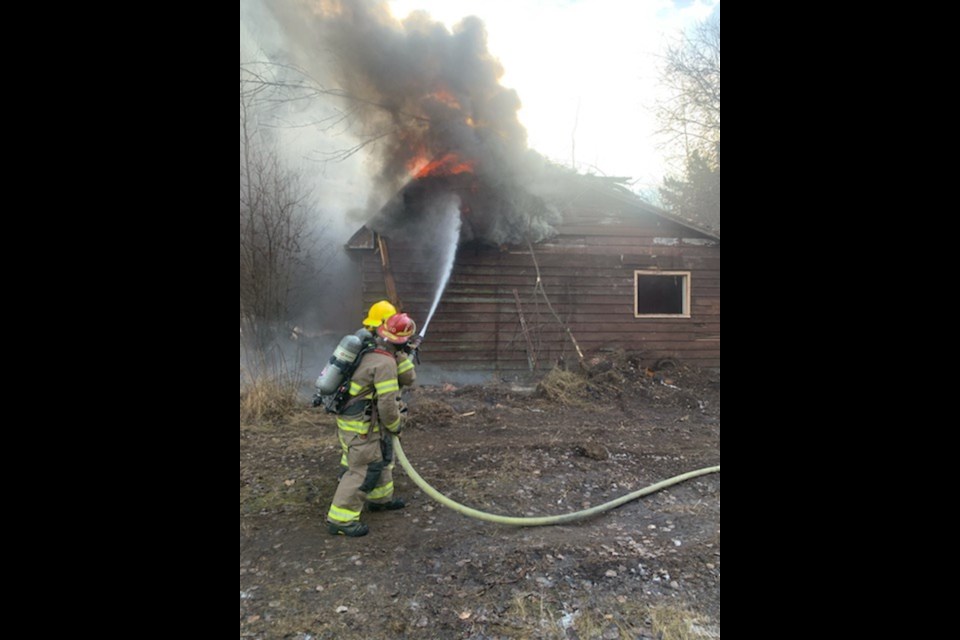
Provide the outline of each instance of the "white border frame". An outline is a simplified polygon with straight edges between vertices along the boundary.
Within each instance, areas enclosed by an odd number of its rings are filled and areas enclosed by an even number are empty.
[[[634,270],[634,316],[636,319],[659,318],[691,318],[691,305],[692,271]],[[680,314],[638,314],[638,302],[639,294],[638,290],[639,278],[641,275],[664,276],[684,276],[683,307],[683,312]]]

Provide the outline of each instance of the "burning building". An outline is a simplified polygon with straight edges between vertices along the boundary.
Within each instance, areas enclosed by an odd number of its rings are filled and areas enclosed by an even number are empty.
[[[362,277],[364,305],[387,297],[422,324],[430,320],[423,347],[424,360],[434,366],[514,378],[551,369],[559,361],[572,363],[600,352],[619,349],[638,355],[647,366],[666,356],[703,367],[720,368],[720,234],[675,217],[644,202],[615,181],[556,170],[550,181],[540,184],[544,196],[529,194],[528,205],[541,214],[537,235],[495,243],[479,235],[470,217],[484,221],[477,209],[504,198],[496,193],[496,187],[459,177],[455,187],[447,181],[415,180],[384,209],[391,220],[402,218],[407,224],[361,229],[351,239],[346,249],[354,256]],[[447,215],[463,224],[451,247],[440,240]],[[459,193],[454,202],[432,208],[429,194]],[[447,274],[442,255],[454,255]]]
[[[615,180],[579,175],[556,167],[527,147],[526,133],[517,116],[521,103],[516,91],[501,86],[502,66],[487,50],[485,28],[479,18],[467,17],[451,30],[420,11],[398,21],[382,0],[320,0],[299,6],[301,13],[284,21],[337,62],[328,75],[339,89],[324,93],[344,98],[343,114],[363,142],[356,147],[368,153],[377,189],[371,195],[367,223],[347,244],[361,271],[364,306],[387,297],[428,330],[422,351],[432,365],[508,375],[548,369],[561,359],[576,359],[600,349],[623,348],[649,358],[674,357],[707,367],[720,367],[720,234],[674,217],[640,200]]]

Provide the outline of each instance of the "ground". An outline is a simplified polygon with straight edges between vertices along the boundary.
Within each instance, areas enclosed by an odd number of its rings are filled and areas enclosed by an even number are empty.
[[[473,519],[431,500],[398,465],[395,492],[409,503],[405,510],[362,514],[371,534],[359,539],[328,535],[324,517],[335,488],[340,453],[333,417],[307,407],[279,424],[240,428],[240,638],[267,639],[554,639],[720,638],[720,472],[712,473],[682,482],[584,520],[546,527],[514,527]],[[428,483],[457,502],[490,513],[523,516],[562,514],[598,505],[679,474],[720,464],[720,373],[695,370],[671,361],[648,364],[621,353],[586,362],[587,375],[554,371],[534,389],[503,384],[478,386],[420,385],[406,392],[411,418],[401,443],[412,465]]]

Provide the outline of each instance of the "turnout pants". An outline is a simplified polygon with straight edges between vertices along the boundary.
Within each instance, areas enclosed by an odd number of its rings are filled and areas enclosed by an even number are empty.
[[[394,490],[392,474],[393,463],[384,461],[381,450],[381,431],[373,432],[363,436],[355,432],[338,429],[340,442],[343,449],[347,468],[341,478],[327,516],[328,521],[338,524],[346,524],[359,520],[365,500],[376,503],[387,503],[392,499]]]

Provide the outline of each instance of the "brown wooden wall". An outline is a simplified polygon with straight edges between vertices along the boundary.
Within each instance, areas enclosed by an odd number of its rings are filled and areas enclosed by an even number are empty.
[[[622,349],[639,354],[645,366],[663,357],[673,357],[703,367],[720,368],[720,242],[654,215],[604,210],[569,213],[557,236],[533,247],[546,296],[588,357],[597,350]],[[423,361],[444,367],[509,375],[528,373],[533,360],[539,373],[551,369],[561,357],[572,364],[577,358],[572,344],[536,289],[537,269],[528,247],[497,248],[466,245],[459,247],[454,269],[427,331],[422,350]],[[634,273],[635,269],[691,270],[691,318],[634,319]],[[387,238],[389,256],[402,310],[410,314],[422,329],[438,285],[438,269],[422,260],[419,248]],[[364,301],[366,305],[387,297],[379,252],[360,251]],[[526,335],[520,317],[526,322]]]

